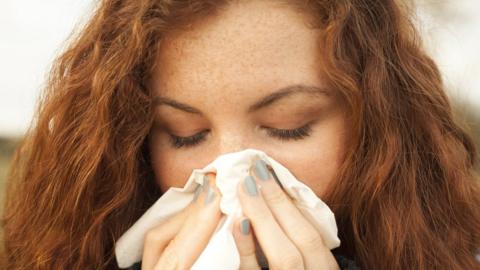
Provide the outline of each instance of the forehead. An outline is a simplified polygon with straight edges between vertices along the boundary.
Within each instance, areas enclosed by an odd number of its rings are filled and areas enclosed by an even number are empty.
[[[162,41],[153,76],[154,91],[158,94],[170,96],[193,95],[197,92],[206,92],[221,88],[233,95],[244,93],[247,88],[253,90],[278,88],[290,84],[301,83],[318,84],[319,50],[318,46],[319,30],[308,28],[307,23],[307,16],[284,4],[279,5],[277,1],[238,1],[225,8],[222,12],[194,23],[189,31],[170,33]]]

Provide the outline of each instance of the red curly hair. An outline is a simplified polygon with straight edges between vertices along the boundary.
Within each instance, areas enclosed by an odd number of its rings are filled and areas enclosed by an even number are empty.
[[[480,245],[480,202],[479,181],[473,170],[478,158],[471,138],[453,117],[438,67],[424,51],[410,17],[411,9],[393,0],[282,0],[312,17],[312,26],[322,29],[323,74],[329,85],[343,96],[354,120],[351,132],[352,144],[334,185],[330,186],[324,199],[336,214],[342,253],[354,257],[363,269],[480,269],[475,257]],[[117,269],[114,254],[115,240],[132,225],[161,194],[155,183],[148,155],[148,136],[153,120],[152,93],[146,86],[162,38],[170,31],[177,31],[197,20],[221,11],[231,1],[223,0],[102,0],[93,16],[54,64],[34,121],[15,157],[9,178],[3,225],[4,234],[3,269]]]

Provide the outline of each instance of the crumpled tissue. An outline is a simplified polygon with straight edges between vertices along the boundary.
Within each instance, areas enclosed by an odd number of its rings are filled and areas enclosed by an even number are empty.
[[[236,185],[248,175],[250,166],[258,159],[262,159],[273,168],[275,178],[279,181],[287,194],[291,197],[292,201],[305,217],[316,228],[323,239],[325,245],[330,249],[336,248],[341,244],[337,234],[337,228],[334,214],[326,204],[314,194],[310,188],[297,179],[289,170],[262,151],[250,148],[242,151],[224,154],[218,157],[202,169],[194,169],[183,188],[172,187],[163,194],[117,241],[115,247],[115,254],[119,268],[127,268],[142,260],[144,236],[149,229],[159,226],[171,216],[182,210],[192,201],[195,188],[203,182],[203,176],[210,171],[216,173],[216,184],[222,195],[220,206],[221,211],[224,215],[207,245],[194,264],[191,269],[232,270],[239,269],[240,261],[238,252],[232,232],[233,221],[242,214],[241,206],[236,194]]]

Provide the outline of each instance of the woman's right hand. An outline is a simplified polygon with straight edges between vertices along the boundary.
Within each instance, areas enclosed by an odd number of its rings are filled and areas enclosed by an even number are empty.
[[[180,212],[170,218],[160,226],[155,227],[148,231],[145,237],[142,264],[142,270],[162,269],[189,269],[203,251],[217,226],[220,220],[221,216],[219,205],[220,199],[220,194],[215,184],[215,174],[211,173],[205,175],[209,178],[196,192],[196,198],[190,205]]]

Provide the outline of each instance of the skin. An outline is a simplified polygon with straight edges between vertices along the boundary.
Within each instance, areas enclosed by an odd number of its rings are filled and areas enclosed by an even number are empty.
[[[318,30],[310,29],[306,24],[306,16],[284,5],[276,5],[274,1],[243,1],[232,4],[218,14],[195,23],[190,30],[171,33],[163,40],[150,85],[156,95],[155,122],[149,138],[152,165],[159,188],[164,191],[171,187],[182,187],[193,169],[203,167],[220,155],[249,148],[255,148],[263,151],[286,167],[301,181],[307,185],[321,198],[329,184],[333,181],[343,158],[347,142],[348,123],[343,103],[336,93],[326,88],[319,72],[321,66]],[[338,267],[332,255],[313,228],[300,214],[274,181],[265,181],[257,196],[249,196],[239,184],[238,193],[246,217],[250,221],[252,230],[246,235],[240,233],[238,219],[234,233],[241,256],[242,269],[258,269],[254,246],[254,234],[266,256],[271,269],[334,269]],[[146,236],[142,269],[167,269],[173,264],[180,268],[189,268],[206,244],[220,218],[218,204],[220,195],[213,184],[215,198],[208,204],[204,203],[207,192],[202,192],[197,201],[161,228],[154,228]],[[299,139],[280,139],[271,134],[271,129],[296,129],[312,122],[309,136]],[[199,133],[205,135],[196,145],[177,148],[171,143],[171,136],[189,137]],[[294,85],[291,92],[256,110],[249,112],[250,107],[271,94]],[[172,104],[172,100],[196,109],[187,112]],[[199,219],[203,221],[204,227],[195,226]],[[257,182],[262,181],[252,172]]]

